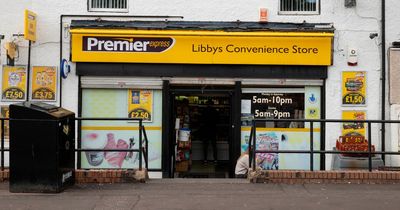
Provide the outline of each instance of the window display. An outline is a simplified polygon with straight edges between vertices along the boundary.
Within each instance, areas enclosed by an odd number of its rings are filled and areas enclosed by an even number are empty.
[[[309,123],[284,121],[268,121],[268,119],[320,119],[320,87],[305,87],[303,88],[281,88],[259,89],[253,88],[243,89],[242,102],[242,135],[241,139],[242,143],[241,148],[242,153],[247,150],[249,139],[252,119],[259,119],[256,123],[256,150],[309,150],[310,146],[310,129]],[[260,153],[256,155],[256,163],[258,167],[269,170],[276,169],[309,169],[309,161],[310,157],[308,154],[266,153]],[[320,131],[318,123],[314,123],[314,149],[319,149],[320,145]],[[319,155],[315,155],[314,168],[319,168]]]
[[[81,147],[91,149],[138,149],[139,145],[139,137],[138,122],[130,121],[82,121],[81,130]],[[105,118],[126,118],[129,104],[128,101],[130,97],[129,93],[136,91],[122,89],[83,89],[82,94],[82,117]],[[152,94],[151,101],[149,107],[155,107],[151,112],[151,122],[142,122],[145,127],[149,143],[149,169],[161,169],[161,145],[162,97],[161,90],[137,90],[136,92],[144,92]],[[83,152],[81,156],[81,168],[138,168],[140,156],[138,152]]]

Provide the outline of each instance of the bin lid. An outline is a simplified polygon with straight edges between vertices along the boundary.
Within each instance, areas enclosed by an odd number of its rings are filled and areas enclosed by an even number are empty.
[[[35,108],[43,110],[49,112],[49,113],[52,112],[58,111],[58,107],[53,105],[44,103],[42,102],[31,102],[31,106]]]
[[[49,104],[48,104],[41,102],[23,102],[21,103],[11,104],[10,107],[10,118],[19,119],[42,119],[57,118],[55,119],[63,118],[67,116],[75,115],[74,113],[70,111],[60,107]]]

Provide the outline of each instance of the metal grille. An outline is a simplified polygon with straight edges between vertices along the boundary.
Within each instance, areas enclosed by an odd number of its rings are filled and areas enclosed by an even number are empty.
[[[89,0],[89,10],[92,11],[96,11],[103,10],[101,11],[108,10],[117,10],[126,11],[128,7],[127,4],[127,0]]]
[[[319,12],[319,0],[280,0],[280,14],[318,14]]]

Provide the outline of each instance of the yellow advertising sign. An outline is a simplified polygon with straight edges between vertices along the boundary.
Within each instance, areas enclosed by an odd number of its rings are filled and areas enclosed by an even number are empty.
[[[267,32],[237,32],[215,31],[139,30],[74,29],[72,29],[72,62],[115,62],[138,63],[173,63],[196,64],[245,64],[268,65],[332,65],[332,43],[333,33]]]
[[[5,101],[22,101],[26,100],[27,78],[27,71],[26,66],[3,66],[2,79],[2,100]]]
[[[34,66],[32,69],[32,100],[50,101],[54,101],[56,100],[57,78],[57,67],[45,66]]]
[[[139,118],[143,119],[143,122],[150,122],[152,121],[153,107],[153,91],[151,90],[128,90],[128,117],[131,118]]]
[[[342,130],[342,135],[345,136],[365,136],[366,131],[365,127],[365,123],[353,122],[345,122],[347,123],[343,123]],[[348,111],[343,111],[342,114],[342,119],[345,120],[366,120],[366,111],[359,111],[352,110]]]
[[[24,24],[25,22],[24,33],[24,37],[26,40],[35,41],[36,41],[36,32],[37,16],[34,12],[27,10],[25,10],[25,19]]]
[[[366,105],[366,72],[362,71],[345,71],[343,72],[342,73],[342,104],[345,105]]]

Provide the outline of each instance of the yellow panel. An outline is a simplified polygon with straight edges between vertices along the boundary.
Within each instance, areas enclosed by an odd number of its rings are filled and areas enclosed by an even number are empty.
[[[126,126],[82,126],[82,130],[138,130],[138,126],[134,127]],[[145,126],[145,129],[148,130],[161,130],[161,127],[155,126]]]
[[[267,65],[332,65],[332,41],[333,33],[279,32],[236,32],[214,31],[194,31],[128,30],[82,29],[72,29],[72,62],[115,62],[138,63],[176,63],[199,64],[244,64]]]
[[[274,131],[291,132],[310,132],[310,128],[257,128],[257,131]],[[242,126],[241,131],[251,131],[251,127],[243,127]],[[316,132],[320,132],[320,128],[314,128],[313,131]]]

